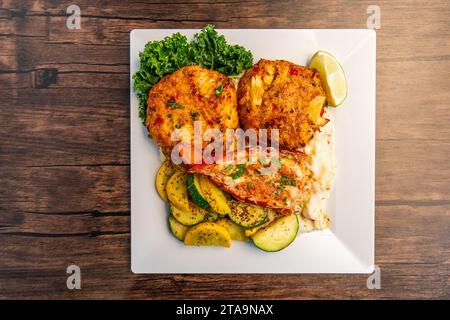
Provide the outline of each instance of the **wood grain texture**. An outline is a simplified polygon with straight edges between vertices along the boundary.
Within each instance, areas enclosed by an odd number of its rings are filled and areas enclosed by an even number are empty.
[[[0,7],[0,298],[132,298],[159,299],[174,298],[287,299],[342,298],[346,299],[403,298],[450,298],[450,165],[450,115],[448,104],[450,97],[450,5],[448,1],[376,1],[381,9],[381,29],[377,31],[376,256],[376,262],[382,269],[382,290],[367,290],[366,275],[133,275],[130,270],[129,93],[129,32],[136,28],[199,28],[211,22],[219,28],[366,28],[367,6],[374,3],[363,1],[184,1],[75,1],[82,11],[82,30],[66,30],[66,5],[60,1],[2,0]],[[82,269],[82,290],[67,291],[65,269],[74,262]]]

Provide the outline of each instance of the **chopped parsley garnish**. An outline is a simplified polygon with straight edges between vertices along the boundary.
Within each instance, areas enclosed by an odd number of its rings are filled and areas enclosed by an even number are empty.
[[[248,182],[247,186],[249,190],[250,189],[252,188],[252,182]]]
[[[176,129],[180,129],[182,127],[178,124],[176,124],[175,127]]]
[[[284,185],[296,186],[296,183],[294,179],[284,176],[281,176],[281,183]]]
[[[245,174],[247,168],[245,164],[239,164],[236,166],[238,170],[236,171],[230,175],[233,180],[238,178]]]
[[[221,94],[223,90],[223,86],[221,84],[215,91],[216,97],[219,97]]]
[[[174,107],[173,106],[176,102],[176,100],[175,99],[171,99],[167,101],[167,105],[170,107]]]
[[[228,165],[225,169],[227,171],[229,171],[233,169],[233,166],[232,165]]]
[[[178,109],[184,109],[184,106],[181,104],[175,101],[177,100],[173,99],[169,99],[171,100],[167,101],[167,106],[173,110]]]
[[[285,186],[284,185],[280,185],[276,191],[274,192],[277,194],[279,194],[284,190]]]
[[[279,182],[280,184],[276,191],[275,190],[275,194],[279,194],[285,189],[286,185],[295,186],[296,186],[296,181],[293,179],[285,176],[281,176],[280,182]]]
[[[245,172],[246,171],[237,171],[235,172],[230,175],[233,180],[237,179],[242,176]]]

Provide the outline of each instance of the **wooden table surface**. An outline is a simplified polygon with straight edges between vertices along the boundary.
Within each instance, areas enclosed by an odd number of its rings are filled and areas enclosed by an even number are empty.
[[[0,298],[149,298],[154,299],[177,298],[287,299],[334,298],[449,298],[450,234],[450,111],[450,1],[243,1],[153,1],[36,1],[0,0]],[[368,290],[366,286],[367,275],[133,275],[130,270],[130,152],[129,123],[129,31],[136,28],[200,28],[211,22],[219,28],[366,28],[367,6],[377,4],[381,10],[381,29],[377,30],[376,239],[376,263],[381,269],[381,290]],[[69,264],[79,264],[82,274],[82,290],[66,289],[66,269]],[[81,7],[81,30],[68,30],[66,8],[73,3]]]

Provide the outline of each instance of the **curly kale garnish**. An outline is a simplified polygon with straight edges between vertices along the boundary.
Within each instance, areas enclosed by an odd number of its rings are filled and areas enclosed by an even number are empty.
[[[143,51],[139,53],[140,63],[140,70],[133,75],[134,84],[133,89],[138,94],[139,100],[139,116],[143,123],[145,123],[146,117],[146,106],[149,90],[164,76],[173,72],[182,67],[189,65],[196,64],[206,68],[213,69],[230,76],[234,76],[243,72],[245,68],[250,68],[253,63],[253,58],[252,53],[241,46],[227,44],[223,35],[219,35],[212,25],[208,25],[195,35],[192,42],[188,42],[187,38],[179,33],[175,33],[171,36],[159,41],[152,41],[147,43]]]

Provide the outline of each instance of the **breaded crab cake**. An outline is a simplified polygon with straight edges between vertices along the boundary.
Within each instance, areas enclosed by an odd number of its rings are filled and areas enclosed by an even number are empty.
[[[238,120],[236,90],[234,83],[225,75],[216,71],[196,66],[186,66],[166,76],[153,86],[149,93],[147,104],[147,115],[146,126],[153,140],[166,151],[174,147],[178,142],[171,139],[172,132],[176,129],[186,129],[193,137],[194,131],[194,121],[202,121],[203,134],[209,128],[216,128],[223,132],[228,128],[238,128]]]
[[[244,74],[239,82],[238,91],[238,110],[241,126],[245,129],[279,129],[279,139],[280,147],[290,149],[296,149],[306,144],[320,127],[326,124],[328,120],[323,117],[326,95],[321,83],[319,72],[315,70],[286,61],[280,60],[271,61],[262,59]]]

